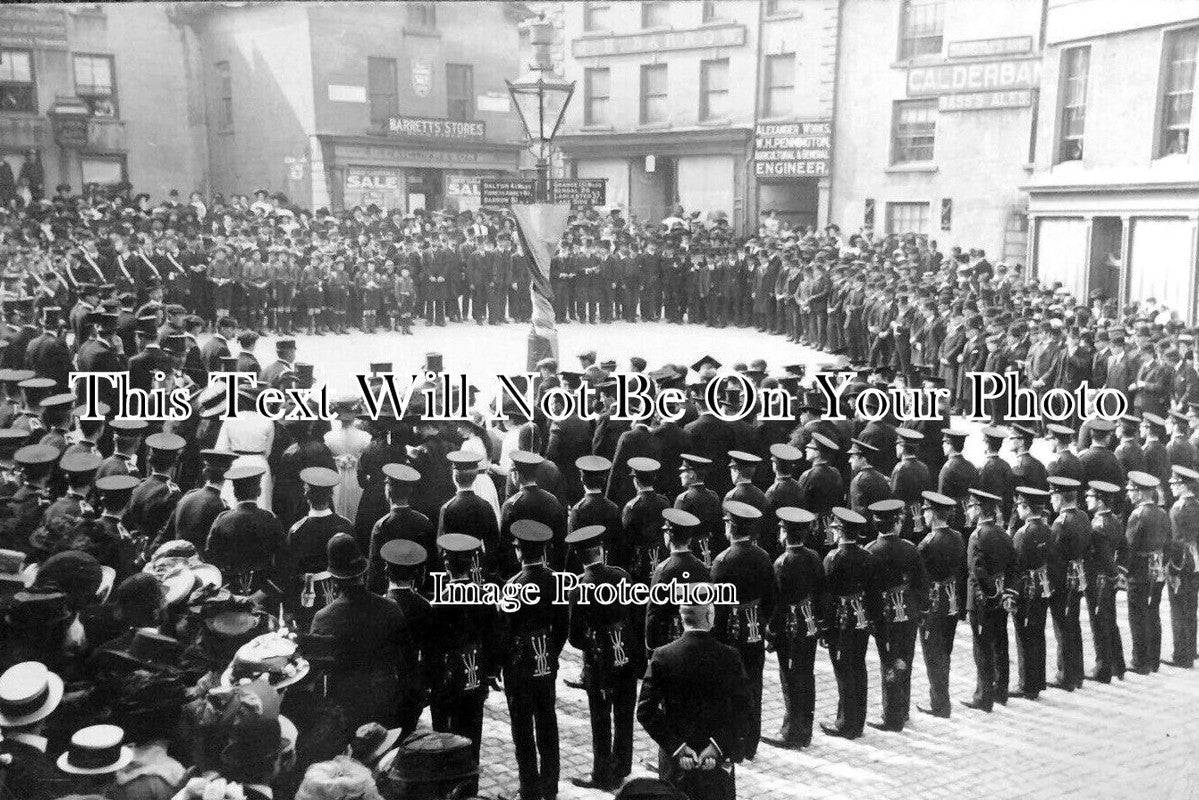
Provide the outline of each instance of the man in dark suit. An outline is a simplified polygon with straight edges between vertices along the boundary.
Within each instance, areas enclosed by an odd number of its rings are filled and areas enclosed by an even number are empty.
[[[592,435],[590,423],[577,415],[572,415],[564,419],[553,421],[550,426],[547,446],[545,457],[560,466],[563,484],[563,494],[569,503],[574,503],[582,496],[583,490],[575,464],[578,458],[591,453]]]
[[[199,553],[203,553],[212,524],[221,513],[228,509],[221,495],[226,473],[237,456],[229,451],[207,449],[199,452],[204,461],[203,475],[205,484],[188,492],[181,497],[172,512],[166,528],[172,539],[181,539],[192,542]]]
[[[684,430],[690,440],[692,449],[696,454],[709,459],[716,465],[728,464],[729,451],[736,449],[735,433],[731,424],[720,419],[704,403],[699,417],[685,426]],[[711,471],[707,478],[710,487],[719,497],[724,497],[732,487],[732,481],[727,470],[718,468]]]
[[[668,497],[675,497],[682,489],[679,478],[679,469],[682,454],[690,451],[690,438],[677,422],[661,420],[651,428],[651,432],[658,444],[659,455],[656,459],[662,464],[662,476],[661,491]]]
[[[158,433],[147,437],[149,474],[134,491],[124,518],[125,523],[135,535],[139,535],[150,541],[156,540],[162,532],[182,494],[179,488],[173,481],[173,473],[180,453],[186,445],[184,438],[168,433]]]
[[[434,527],[430,519],[409,505],[413,490],[422,477],[418,471],[406,465],[395,463],[388,463],[381,468],[386,481],[384,492],[390,508],[389,513],[376,521],[371,529],[368,554],[368,569],[367,586],[373,592],[382,593],[386,587],[384,563],[380,555],[383,545],[394,539],[406,539],[421,545],[428,552],[434,541]]]
[[[137,347],[128,361],[129,379],[130,388],[136,388],[148,392],[154,387],[155,373],[159,372],[168,373],[173,369],[172,359],[162,348],[161,344],[157,341],[157,331],[154,317],[147,317],[138,321],[138,325],[135,330]]]
[[[245,330],[237,337],[240,350],[237,357],[236,371],[257,374],[261,373],[261,366],[253,353],[259,338],[258,332],[251,330]]]
[[[420,473],[422,480],[414,485],[411,500],[413,508],[431,520],[438,518],[441,506],[452,497],[455,492],[451,463],[446,456],[457,448],[445,438],[438,423],[427,420],[420,420],[415,427],[422,440],[418,445],[409,447],[409,462],[413,469]]]
[[[296,340],[289,338],[277,340],[276,345],[277,359],[263,368],[259,376],[259,380],[277,389],[280,385],[285,372],[294,371],[297,351]]]
[[[655,650],[649,661],[637,707],[637,719],[659,747],[659,776],[694,800],[735,800],[735,765],[743,759],[742,743],[749,723],[750,685],[736,649],[719,642],[711,632],[716,617],[712,605],[692,605],[679,609],[684,633],[676,640]]]
[[[473,485],[477,475],[480,458],[477,454],[467,451],[455,451],[448,454],[453,470],[453,477],[456,487],[456,494],[441,506],[436,531],[437,538],[449,533],[466,533],[481,540],[487,553],[495,552],[499,545],[499,528],[497,519],[491,504],[474,492]]]
[[[232,481],[236,505],[218,516],[212,525],[205,548],[208,561],[219,567],[230,583],[239,593],[248,594],[264,586],[267,580],[272,579],[281,564],[281,553],[284,546],[284,533],[281,523],[272,513],[260,508],[257,503],[261,487],[259,482],[266,469],[260,466],[248,465],[227,470],[226,479]]]
[[[499,551],[495,557],[497,575],[511,575],[518,567],[514,549],[513,527],[517,521],[527,519],[541,522],[551,530],[554,538],[546,549],[551,567],[559,570],[565,562],[565,537],[567,530],[567,510],[554,495],[538,485],[536,478],[537,469],[543,460],[541,456],[525,451],[517,451],[512,454],[513,468],[519,482],[519,489],[504,502],[501,508],[500,537]]]
[[[221,317],[216,324],[216,330],[211,338],[202,345],[201,352],[206,369],[211,372],[221,371],[221,359],[232,355],[229,344],[231,339],[236,335],[237,327],[236,321],[229,317]]]
[[[327,546],[328,569],[340,595],[315,615],[310,628],[310,634],[329,637],[334,655],[328,677],[328,695],[330,700],[341,706],[347,715],[348,729],[354,729],[368,721],[393,721],[401,683],[396,670],[405,664],[405,654],[412,651],[403,613],[394,602],[369,592],[362,583],[368,564],[352,535],[340,532],[330,539]]]
[[[65,341],[63,334],[65,330],[61,324],[60,309],[56,307],[43,307],[42,312],[42,332],[30,341],[26,347],[24,355],[24,363],[27,368],[33,370],[38,376],[50,378],[56,381],[60,387],[68,387],[68,377],[72,369],[72,361],[71,352]]]
[[[632,607],[624,604],[600,604],[586,598],[597,584],[617,585],[630,580],[629,572],[605,563],[606,529],[599,524],[574,529],[565,540],[575,548],[583,568],[578,589],[571,595],[569,642],[584,655],[582,682],[587,694],[593,745],[593,760],[591,776],[571,779],[576,786],[614,790],[631,771],[633,752],[633,723],[638,676],[644,672],[645,653],[639,638]]]
[[[511,722],[511,732],[517,762],[522,800],[557,797],[559,770],[559,745],[556,711],[556,681],[560,654],[568,636],[569,605],[555,603],[557,589],[555,575],[546,564],[546,549],[555,537],[550,527],[534,519],[517,519],[510,527],[521,566],[519,571],[507,581],[509,586],[537,586],[536,602],[517,604],[513,610],[501,609],[504,635],[502,674]]]
[[[621,508],[635,495],[628,463],[630,459],[640,457],[658,460],[661,454],[659,444],[647,424],[640,422],[633,422],[630,428],[619,436],[612,459],[613,468],[610,473],[605,495]]]

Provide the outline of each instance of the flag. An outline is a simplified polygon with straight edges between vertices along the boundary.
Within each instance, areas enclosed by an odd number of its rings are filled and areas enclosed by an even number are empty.
[[[530,274],[530,290],[532,303],[531,328],[528,345],[528,368],[533,371],[537,362],[545,357],[558,358],[555,310],[553,300],[553,290],[550,280],[550,263],[561,236],[565,230],[570,212],[570,205],[545,204],[511,205],[526,256],[525,262]]]

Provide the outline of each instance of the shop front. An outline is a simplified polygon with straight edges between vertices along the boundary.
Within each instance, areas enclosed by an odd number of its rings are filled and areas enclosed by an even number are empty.
[[[388,211],[398,210],[407,214],[419,209],[463,211],[479,208],[479,180],[483,177],[516,173],[518,167],[519,145],[488,141],[483,122],[453,123],[447,120],[395,118],[387,136],[320,136],[332,205],[336,211],[374,204]]]

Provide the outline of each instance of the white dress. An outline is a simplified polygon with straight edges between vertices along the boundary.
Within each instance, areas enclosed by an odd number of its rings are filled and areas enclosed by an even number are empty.
[[[253,464],[267,469],[261,480],[261,487],[258,505],[265,510],[271,510],[273,482],[268,460],[273,446],[275,423],[255,411],[238,411],[237,417],[223,421],[216,443],[217,449],[232,451],[238,455],[230,469]],[[232,481],[227,481],[222,490],[222,497],[231,508],[235,505]]]
[[[338,485],[334,487],[333,502],[335,512],[350,521],[354,522],[363,490],[358,481],[357,472],[359,458],[371,440],[371,434],[353,425],[332,429],[324,435],[324,442],[331,452],[338,466],[340,481]]]
[[[474,493],[486,500],[492,507],[498,523],[500,519],[500,503],[495,483],[490,474],[490,463],[485,446],[477,435],[472,435],[463,440],[461,450],[478,455],[481,459],[476,477],[473,484]]]

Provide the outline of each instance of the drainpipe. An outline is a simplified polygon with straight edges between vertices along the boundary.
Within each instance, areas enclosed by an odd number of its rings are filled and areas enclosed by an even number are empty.
[[[826,226],[834,222],[834,211],[835,165],[836,165],[835,148],[837,133],[836,129],[838,100],[839,95],[838,84],[840,73],[841,56],[840,45],[840,35],[842,28],[842,19],[846,0],[837,0],[836,7],[837,11],[836,26],[834,37],[833,85],[833,95],[831,105],[831,115],[833,142],[830,154],[828,201],[827,219],[823,222]]]
[[[757,4],[757,39],[755,51],[754,111],[751,129],[751,147],[743,165],[746,199],[745,208],[744,233],[749,236],[756,232],[756,220],[759,215],[759,194],[758,187],[753,175],[753,136],[760,113],[764,55],[763,41],[764,37],[764,8],[766,0],[760,0]],[[751,183],[754,188],[751,193]]]

